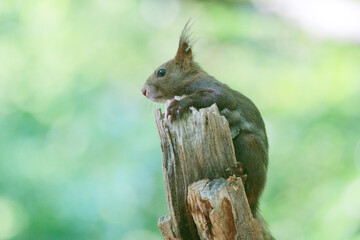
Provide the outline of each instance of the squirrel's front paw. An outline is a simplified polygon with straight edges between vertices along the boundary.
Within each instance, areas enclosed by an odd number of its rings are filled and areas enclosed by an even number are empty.
[[[166,118],[168,118],[168,116],[171,116],[171,122],[172,122],[177,119],[180,119],[189,108],[189,102],[187,99],[183,99],[179,100],[173,99],[170,103],[168,107],[166,112],[167,112]]]
[[[233,176],[235,175],[237,177],[241,177],[244,185],[247,178],[247,174],[246,174],[242,164],[241,162],[236,162],[236,165],[227,168],[226,171],[229,175],[229,176]]]

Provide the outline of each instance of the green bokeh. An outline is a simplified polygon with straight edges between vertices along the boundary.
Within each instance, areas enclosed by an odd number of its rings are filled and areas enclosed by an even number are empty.
[[[141,86],[158,65],[174,56],[180,31],[189,17],[193,17],[195,36],[199,38],[195,46],[196,60],[212,75],[248,96],[257,104],[266,122],[270,144],[270,163],[268,184],[261,205],[262,213],[277,239],[360,239],[360,50],[358,45],[316,38],[303,32],[296,26],[275,16],[258,12],[246,1],[228,1],[224,5],[220,1],[172,2],[177,14],[166,23],[158,14],[168,9],[140,1],[126,0],[92,0],[86,1],[50,0],[19,1],[1,0],[0,5],[0,239],[163,239],[157,228],[157,218],[167,212],[162,176],[160,144],[154,119],[154,108],[161,106],[150,102],[141,95]],[[157,22],[149,21],[159,16]]]

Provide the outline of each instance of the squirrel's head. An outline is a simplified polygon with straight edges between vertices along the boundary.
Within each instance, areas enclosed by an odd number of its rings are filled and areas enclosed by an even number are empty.
[[[184,95],[180,92],[182,92],[184,88],[191,80],[193,75],[197,72],[198,68],[197,64],[193,60],[193,56],[192,47],[190,42],[189,25],[189,21],[185,26],[180,36],[179,45],[176,56],[172,59],[164,63],[156,69],[154,73],[148,78],[141,90],[144,95],[149,99],[156,102],[165,102],[166,100],[174,98],[174,96],[179,95]]]

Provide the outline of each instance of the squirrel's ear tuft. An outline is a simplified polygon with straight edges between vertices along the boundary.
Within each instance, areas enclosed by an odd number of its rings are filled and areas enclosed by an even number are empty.
[[[179,45],[176,56],[175,55],[175,60],[183,65],[183,64],[187,64],[191,62],[192,62],[193,55],[192,52],[192,44],[193,42],[190,37],[191,37],[190,26],[191,28],[190,19],[186,24],[180,36]]]

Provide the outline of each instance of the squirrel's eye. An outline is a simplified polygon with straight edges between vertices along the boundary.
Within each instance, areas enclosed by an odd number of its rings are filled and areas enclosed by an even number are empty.
[[[166,74],[166,70],[164,69],[160,69],[159,71],[158,69],[157,75],[158,77],[162,77]]]

